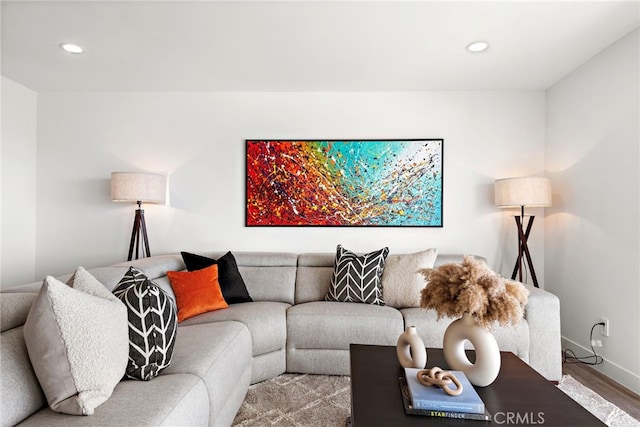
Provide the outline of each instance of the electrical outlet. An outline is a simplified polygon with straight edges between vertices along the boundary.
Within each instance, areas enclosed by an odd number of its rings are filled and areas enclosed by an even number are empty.
[[[603,317],[601,317],[600,320],[601,323],[604,323],[603,327],[601,324],[601,334],[606,337],[608,337],[610,332],[610,324],[608,319]]]

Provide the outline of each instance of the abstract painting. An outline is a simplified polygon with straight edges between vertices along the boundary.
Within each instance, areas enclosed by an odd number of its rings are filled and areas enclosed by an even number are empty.
[[[442,227],[443,177],[443,139],[406,140],[246,140],[246,226],[391,226]]]

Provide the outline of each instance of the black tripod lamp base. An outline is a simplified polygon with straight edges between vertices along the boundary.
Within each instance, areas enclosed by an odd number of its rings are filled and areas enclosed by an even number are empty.
[[[539,287],[537,278],[531,257],[527,242],[535,217],[536,216],[530,216],[527,224],[526,230],[523,230],[523,225],[524,215],[520,216],[515,216],[518,234],[518,255],[511,278],[514,281],[518,275],[518,280],[522,283],[524,266],[523,258],[525,258],[530,271],[533,283],[535,287]]]
[[[135,217],[131,237],[128,255],[128,261],[133,260],[134,249],[135,247],[135,259],[139,259],[140,252],[141,248],[143,252],[143,256],[150,257],[150,252],[145,220],[144,211],[141,207],[141,202],[138,202],[138,207],[135,212]]]

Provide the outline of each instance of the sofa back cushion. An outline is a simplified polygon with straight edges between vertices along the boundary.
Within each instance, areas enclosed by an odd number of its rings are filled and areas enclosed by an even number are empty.
[[[46,399],[29,359],[22,326],[2,332],[1,337],[2,342],[1,355],[2,368],[0,378],[0,411],[2,415],[0,425],[5,426],[14,426],[47,405]]]
[[[297,260],[297,254],[291,253],[267,252],[241,252],[233,251],[239,271],[243,278],[250,296],[255,301],[272,301],[293,304],[294,297]],[[116,264],[115,266],[133,266],[140,270],[175,300],[175,296],[166,274],[167,271],[183,271],[186,267],[180,254],[164,255]],[[216,259],[224,256],[226,252],[207,252],[197,251],[201,255]]]
[[[2,332],[21,326],[25,323],[31,306],[37,295],[33,293],[3,293],[0,294],[0,324]]]
[[[0,372],[0,422],[1,427],[16,425],[46,405],[46,399],[30,362],[23,334],[23,326],[31,306],[37,294],[13,293],[4,293],[0,294],[0,308],[2,332],[0,339],[2,343],[0,347],[0,364],[2,368]]]
[[[234,252],[239,270],[245,282],[249,294],[254,301],[267,301],[282,302],[290,304],[294,304],[294,299],[296,283],[297,254],[290,253],[262,252]]]
[[[118,280],[127,272],[129,267],[132,266],[141,271],[151,280],[155,281],[155,279],[166,276],[167,271],[178,271],[183,270],[186,268],[184,263],[180,254],[171,254],[167,255],[161,255],[115,264],[110,267],[121,267],[126,268]],[[96,278],[100,279],[97,275]]]
[[[125,275],[128,270],[128,267],[122,266],[110,266],[106,267],[99,267],[88,269],[87,271],[104,286],[110,293],[118,285],[121,278]],[[59,280],[66,283],[72,276],[72,274],[67,274],[56,278]]]
[[[297,304],[314,301],[323,301],[329,289],[334,269],[335,254],[331,253],[305,253],[298,256],[298,267],[296,280],[295,297],[295,303]]]
[[[438,267],[444,264],[453,263],[460,263],[463,261],[465,254],[441,254],[439,253],[437,257],[435,262],[434,267]],[[483,262],[487,262],[486,258],[477,255],[473,255],[474,258]]]
[[[333,267],[335,259],[335,254],[331,253],[303,253],[298,256],[298,265],[295,290],[295,304],[323,300],[329,288],[333,271]],[[446,263],[457,262],[462,262],[464,254],[438,254],[434,266],[438,266]],[[476,259],[486,261],[484,257],[475,256]]]

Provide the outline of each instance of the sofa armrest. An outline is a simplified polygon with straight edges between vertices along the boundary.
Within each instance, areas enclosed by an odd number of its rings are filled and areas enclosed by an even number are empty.
[[[530,335],[529,364],[550,381],[559,381],[562,375],[561,346],[560,306],[558,297],[542,289],[529,285],[525,285],[530,292],[528,302],[525,308],[525,316],[529,325]]]

